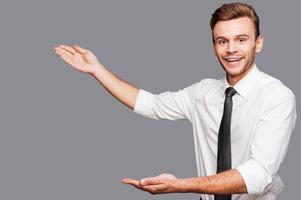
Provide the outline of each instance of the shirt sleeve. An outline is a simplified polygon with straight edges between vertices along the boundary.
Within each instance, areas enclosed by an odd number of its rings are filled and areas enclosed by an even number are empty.
[[[180,90],[173,92],[168,91],[156,95],[144,90],[140,89],[138,95],[135,106],[134,111],[135,112],[144,116],[149,117],[155,119],[165,119],[172,120],[183,119],[187,119],[191,120],[192,115],[191,102],[192,101],[194,88],[197,86],[195,84]]]
[[[281,164],[286,154],[291,134],[294,128],[297,115],[296,113],[295,98],[293,92],[288,92],[282,100],[278,100],[274,103],[271,103],[268,109],[266,109],[260,117],[256,127],[255,133],[251,148],[251,152],[248,160],[240,165],[236,168],[240,173],[244,180],[249,194],[257,194],[262,193],[267,186],[271,183]]]

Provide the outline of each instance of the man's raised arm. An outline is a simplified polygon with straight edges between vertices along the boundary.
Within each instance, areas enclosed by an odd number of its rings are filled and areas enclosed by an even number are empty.
[[[84,49],[76,45],[72,47],[65,45],[60,45],[54,48],[55,52],[66,62],[74,68],[79,71],[85,73],[90,74],[95,77],[108,92],[118,100],[125,105],[131,109],[134,109],[139,90],[138,88],[131,84],[121,79],[108,70],[103,64],[99,62],[97,58],[90,50]]]

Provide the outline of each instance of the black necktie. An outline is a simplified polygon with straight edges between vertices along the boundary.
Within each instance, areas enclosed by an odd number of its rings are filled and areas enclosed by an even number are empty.
[[[236,90],[232,87],[228,87],[225,92],[225,96],[224,109],[222,118],[218,135],[218,143],[217,164],[217,173],[219,173],[229,169],[231,169],[231,136],[230,132],[231,126],[232,101],[232,96],[236,94]],[[215,195],[215,200],[231,200],[231,194],[229,195]]]

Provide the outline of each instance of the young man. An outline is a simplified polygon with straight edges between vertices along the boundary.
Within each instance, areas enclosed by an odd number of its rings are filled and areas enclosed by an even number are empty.
[[[92,75],[118,100],[139,114],[156,119],[187,119],[192,123],[198,172],[199,177],[180,179],[171,174],[164,174],[139,180],[127,178],[123,179],[124,184],[130,184],[139,189],[155,194],[181,192],[189,192],[200,193],[203,199],[227,200],[231,199],[236,200],[274,200],[283,188],[283,184],[277,173],[286,153],[290,137],[295,125],[296,116],[295,99],[294,94],[278,80],[260,71],[254,63],[255,54],[260,52],[263,46],[263,38],[259,30],[259,19],[253,8],[247,4],[237,3],[231,3],[223,5],[214,12],[211,19],[212,36],[215,53],[226,74],[225,78],[220,80],[206,79],[176,92],[166,92],[155,95],[134,86],[122,80],[110,72],[104,65],[100,63],[92,52],[77,46],[72,47],[63,45],[55,47],[55,51],[65,61],[78,70]]]

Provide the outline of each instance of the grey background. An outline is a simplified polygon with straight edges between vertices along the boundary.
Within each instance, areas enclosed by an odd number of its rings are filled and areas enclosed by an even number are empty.
[[[166,171],[182,178],[196,176],[196,168],[193,145],[192,129],[188,121],[156,121],[139,116],[115,100],[90,76],[75,71],[54,54],[53,47],[59,44],[78,44],[93,51],[110,70],[125,80],[154,93],[180,89],[207,77],[221,78],[224,74],[212,52],[212,48],[209,21],[212,12],[225,1],[135,0],[108,0],[80,1],[54,0],[50,1],[34,0],[21,1],[11,0],[2,0],[0,4],[0,22],[1,26],[0,43],[0,95],[0,200],[106,199],[199,199],[197,194],[174,194],[153,196],[121,183],[121,179],[125,177],[141,178],[147,176],[154,176]],[[298,103],[301,95],[298,85],[300,81],[299,61],[300,57],[300,1],[261,1],[244,1],[253,5],[261,19],[261,30],[265,37],[264,51],[257,58],[256,63],[261,70],[280,79],[294,91]],[[287,186],[278,199],[297,199],[300,188],[300,125],[299,116],[296,129],[292,136],[287,155],[280,169],[280,175]]]

